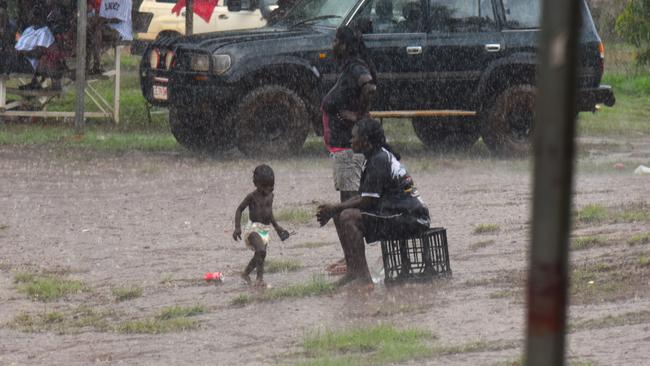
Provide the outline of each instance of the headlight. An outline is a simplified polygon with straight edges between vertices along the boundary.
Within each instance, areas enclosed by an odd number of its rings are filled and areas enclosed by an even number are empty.
[[[193,54],[191,57],[191,69],[195,71],[200,71],[205,72],[209,71],[210,64],[208,55],[198,54]]]
[[[171,69],[173,60],[175,55],[173,51],[170,50],[166,53],[165,58],[165,65],[164,65],[166,70],[170,70]]]
[[[214,72],[217,74],[222,74],[226,72],[231,66],[231,58],[229,55],[225,54],[215,54],[212,56],[213,60],[214,68]]]
[[[149,64],[151,69],[157,69],[159,64],[160,58],[160,54],[158,50],[159,49],[153,49],[150,51],[149,58]]]

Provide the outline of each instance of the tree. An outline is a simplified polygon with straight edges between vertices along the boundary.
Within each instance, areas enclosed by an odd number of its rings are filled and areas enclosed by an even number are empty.
[[[646,64],[650,63],[650,0],[629,0],[626,6],[616,20],[616,32],[627,42],[637,47],[637,52],[636,59],[639,64]]]

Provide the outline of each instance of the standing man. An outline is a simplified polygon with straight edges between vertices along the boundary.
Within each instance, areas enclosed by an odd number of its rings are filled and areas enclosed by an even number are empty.
[[[101,54],[103,50],[107,45],[114,46],[117,41],[129,41],[133,40],[132,20],[132,0],[101,0],[98,13],[93,22],[88,24],[94,24],[89,33],[89,41],[93,60],[91,69],[89,71],[90,74],[98,74],[102,73],[101,64]],[[90,68],[90,61],[88,65]]]
[[[372,97],[376,91],[376,74],[373,63],[368,59],[366,48],[360,32],[348,26],[343,26],[337,30],[336,36],[333,44],[333,53],[341,68],[341,72],[335,84],[323,99],[321,109],[323,113],[324,138],[325,144],[333,159],[333,175],[335,189],[340,192],[340,200],[343,202],[358,195],[359,185],[365,159],[362,154],[354,153],[351,148],[352,129],[357,121],[369,116],[370,105]],[[344,273],[346,268],[341,261],[327,268],[332,272],[337,273]],[[338,231],[340,233],[338,215],[333,218]],[[343,246],[346,259],[348,256]]]

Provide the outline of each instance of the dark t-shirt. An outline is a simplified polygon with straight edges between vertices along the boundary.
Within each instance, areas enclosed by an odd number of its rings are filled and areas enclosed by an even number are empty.
[[[366,156],[367,162],[361,177],[359,192],[362,197],[375,197],[375,206],[364,208],[364,235],[369,243],[378,239],[397,237],[405,237],[429,228],[429,213],[428,209],[421,200],[412,180],[406,169],[394,155],[384,148],[375,150]]]
[[[323,111],[328,114],[323,122],[329,124],[324,126],[326,134],[325,139],[326,143],[332,147],[350,148],[351,131],[353,126],[352,122],[344,120],[338,115],[341,110],[358,111],[361,107],[361,94],[362,86],[358,84],[359,78],[363,75],[371,75],[369,68],[363,60],[359,59],[352,59],[343,66],[343,70],[337,81],[324,98],[322,105]]]

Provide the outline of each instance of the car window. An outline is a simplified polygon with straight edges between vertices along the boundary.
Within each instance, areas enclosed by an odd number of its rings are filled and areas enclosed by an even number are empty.
[[[289,26],[299,24],[314,24],[334,27],[338,27],[350,12],[356,5],[357,1],[343,0],[304,0],[298,2],[279,23]]]
[[[376,34],[385,33],[408,33],[421,32],[423,28],[423,23],[425,14],[421,5],[421,0],[371,0],[365,6],[360,16],[370,19],[372,23],[372,32]]]
[[[541,12],[541,0],[501,0],[504,8],[507,27],[521,29],[537,28],[540,26]]]
[[[432,32],[477,32],[495,29],[496,23],[491,0],[431,0],[430,11],[430,28]]]

